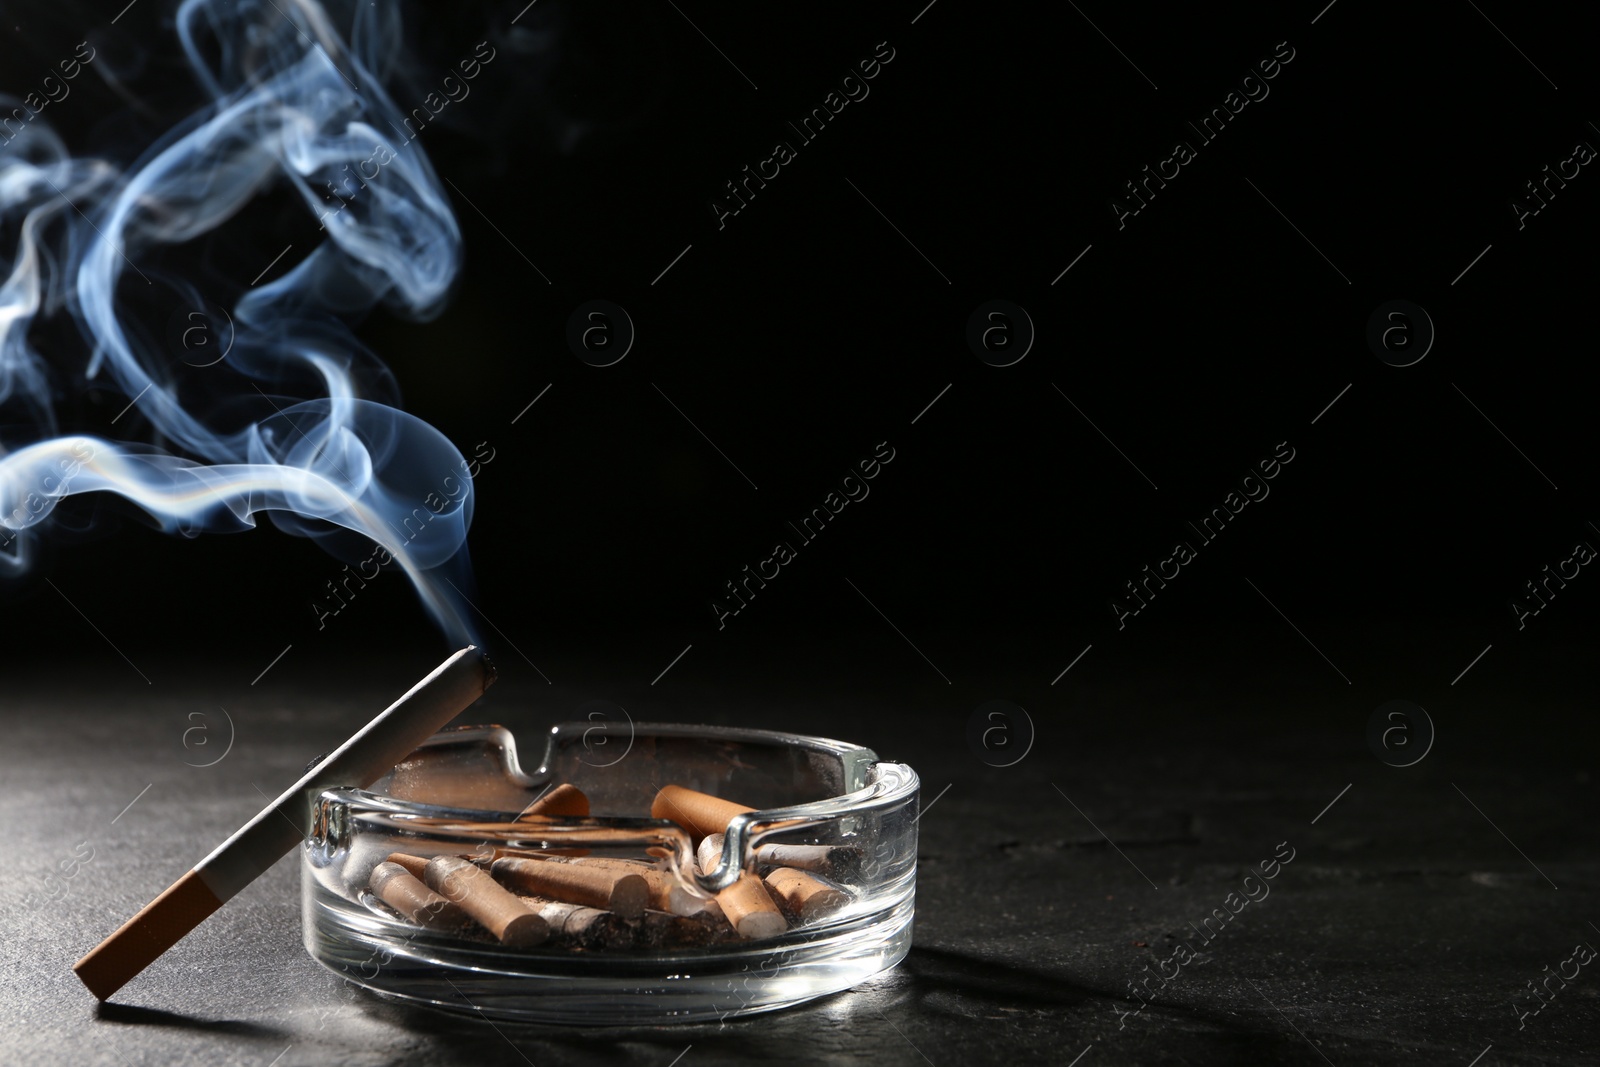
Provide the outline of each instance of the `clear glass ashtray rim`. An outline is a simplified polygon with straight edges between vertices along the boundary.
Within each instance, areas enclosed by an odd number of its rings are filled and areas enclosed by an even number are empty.
[[[806,749],[839,758],[843,781],[861,783],[859,787],[832,797],[779,808],[758,809],[734,817],[726,831],[722,861],[716,869],[694,876],[703,891],[713,894],[736,881],[746,868],[746,857],[764,838],[894,807],[917,796],[921,779],[910,765],[880,759],[872,749],[851,743],[785,731],[693,724],[640,722],[627,724],[629,737],[666,737],[691,740],[730,741]],[[360,824],[376,820],[390,830],[405,830],[456,844],[502,843],[500,837],[475,830],[473,826],[515,823],[519,813],[443,805],[403,799],[356,787],[332,787],[319,791],[312,803],[336,803]],[[531,775],[521,770],[515,733],[496,724],[462,725],[435,733],[421,748],[480,738],[497,740],[504,748],[507,770],[513,779],[530,786],[554,782],[552,765],[563,742],[612,725],[564,721],[549,727],[542,763]],[[580,839],[584,833],[609,828],[659,833],[669,847],[675,839],[681,857],[690,849],[686,832],[670,821],[636,817],[600,816],[550,816],[523,828],[552,836],[552,847],[560,847],[560,839]],[[410,819],[430,822],[428,826],[405,827]],[[314,845],[315,822],[305,844]]]

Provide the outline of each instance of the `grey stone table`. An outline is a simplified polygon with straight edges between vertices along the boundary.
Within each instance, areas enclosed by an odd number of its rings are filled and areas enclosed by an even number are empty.
[[[955,690],[910,674],[845,682],[816,668],[827,648],[796,648],[728,676],[683,665],[670,684],[599,689],[607,664],[574,662],[562,673],[587,683],[556,686],[512,667],[473,718],[533,731],[597,695],[623,702],[638,719],[797,726],[862,742],[918,768],[924,780],[915,947],[904,964],[855,990],[786,1012],[713,1024],[597,1031],[490,1024],[381,1001],[315,965],[301,947],[297,859],[285,859],[105,1005],[97,1005],[70,972],[71,963],[255,811],[300,770],[422,673],[416,662],[286,663],[255,688],[240,683],[252,669],[141,664],[159,684],[37,666],[7,670],[0,798],[9,849],[0,870],[4,972],[0,1061],[126,1064],[416,1064],[844,1062],[959,1064],[968,1062],[1399,1064],[1595,1063],[1600,1034],[1600,967],[1589,965],[1539,1003],[1528,987],[1569,964],[1575,944],[1600,942],[1600,869],[1594,858],[1593,736],[1574,697],[1539,683],[1547,664],[1526,663],[1523,676],[1483,668],[1471,693],[1431,707],[1440,736],[1425,760],[1403,771],[1378,763],[1363,739],[1367,713],[1386,693],[1353,693],[1295,658],[1292,669],[1198,654],[1161,672],[1123,670],[1111,651],[1053,691],[1042,680],[1007,688],[1014,666],[998,658],[980,684]],[[1005,695],[1028,707],[1038,735],[1027,757],[1009,768],[986,767],[966,746],[965,719],[983,697]],[[1206,944],[1194,931],[1274,853],[1294,858]],[[1580,648],[1551,647],[1551,662],[1582,663]]]

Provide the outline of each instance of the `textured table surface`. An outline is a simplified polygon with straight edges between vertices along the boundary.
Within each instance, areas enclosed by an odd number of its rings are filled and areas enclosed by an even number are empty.
[[[1578,942],[1600,943],[1600,882],[1591,841],[1593,786],[1581,773],[1508,765],[1493,730],[1507,699],[1489,672],[1421,765],[1400,771],[1375,761],[1341,695],[1307,697],[1303,672],[1224,684],[1213,656],[1175,664],[1161,678],[1122,673],[1103,660],[1066,712],[1035,713],[1038,748],[1014,767],[987,768],[965,747],[962,722],[918,716],[916,693],[863,686],[846,698],[803,675],[804,649],[789,663],[752,664],[750,676],[623,695],[642,719],[794,724],[864,742],[918,767],[924,780],[915,947],[904,964],[853,991],[793,1010],[729,1023],[602,1031],[498,1025],[385,1003],[318,967],[301,948],[296,859],[285,859],[103,1007],[71,975],[71,962],[256,810],[303,766],[406,684],[406,664],[371,664],[307,701],[295,671],[232,705],[233,749],[209,769],[184,765],[216,758],[183,732],[209,722],[214,745],[227,741],[222,716],[190,717],[216,688],[201,678],[184,700],[134,695],[124,681],[79,683],[49,671],[12,680],[0,796],[12,851],[0,874],[5,912],[2,1061],[126,1064],[631,1063],[797,1062],[960,1063],[981,1061],[1083,1063],[1413,1063],[1480,1064],[1592,1062],[1600,1012],[1600,975],[1585,967],[1534,1016],[1528,984],[1562,967]],[[1294,850],[1264,899],[1248,904],[1140,1010],[1129,983],[1147,977],[1212,912],[1260,861]],[[561,716],[562,688],[509,676],[472,716],[530,729]],[[45,872],[87,849],[93,853],[40,904]]]

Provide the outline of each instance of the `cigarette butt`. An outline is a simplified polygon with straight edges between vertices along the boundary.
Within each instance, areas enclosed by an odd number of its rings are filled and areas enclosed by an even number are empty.
[[[625,873],[639,873],[643,871],[659,871],[660,869],[650,862],[644,860],[605,856],[591,856],[587,856],[573,858],[569,862],[621,871]]]
[[[722,852],[724,847],[725,835],[719,831],[702,839],[697,849],[696,856],[699,868],[702,873],[707,873],[717,869],[721,861]]]
[[[648,887],[646,907],[664,911],[670,910],[670,896],[672,888],[676,885],[676,879],[668,872],[650,865],[628,860],[605,857],[583,857],[567,860],[573,865],[611,872],[620,875],[634,875],[643,879]]]
[[[494,860],[491,869],[494,876],[525,892],[535,895],[612,911],[626,919],[637,919],[643,912],[650,899],[649,883],[640,875],[577,862],[521,857],[507,857]]]
[[[636,875],[644,879],[649,889],[647,908],[685,917],[705,916],[719,920],[723,918],[721,910],[713,898],[697,895],[670,871],[640,861],[606,857],[585,857],[566,861],[574,864]]]
[[[783,905],[784,909],[803,923],[815,922],[845,907],[853,900],[848,893],[811,873],[793,868],[778,868],[766,875],[765,882],[772,895]]]
[[[543,918],[529,909],[521,900],[501,887],[493,878],[465,859],[451,856],[436,856],[425,867],[425,881],[428,887],[458,905],[504,944],[513,947],[530,947],[541,943],[549,937],[549,926]]]
[[[775,936],[787,930],[787,922],[760,877],[748,872],[718,894],[717,901],[730,923],[742,938],[753,939]]]
[[[397,852],[389,854],[384,862],[400,866],[415,878],[423,881],[424,871],[428,862],[427,858]]]
[[[651,818],[674,821],[698,837],[724,832],[730,820],[735,816],[755,809],[672,784],[662,786],[651,804]]]
[[[634,932],[628,924],[613,912],[541,897],[522,896],[521,901],[546,921],[555,937],[587,947],[604,948],[620,948],[629,946],[634,938]]]
[[[587,817],[592,813],[587,795],[568,783],[562,783],[549,790],[523,810],[519,817],[543,816]]]
[[[850,846],[773,843],[756,848],[757,861],[766,866],[795,868],[825,875],[835,879],[845,879],[858,870],[861,862],[861,849]]]
[[[467,913],[456,903],[432,891],[405,867],[392,861],[377,864],[369,878],[369,886],[378,898],[418,925],[432,928],[458,930],[471,921]]]

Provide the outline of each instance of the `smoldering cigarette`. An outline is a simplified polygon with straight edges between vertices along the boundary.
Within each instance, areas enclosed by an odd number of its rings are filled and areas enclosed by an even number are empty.
[[[729,922],[742,938],[753,939],[772,937],[784,932],[788,928],[788,924],[761,878],[750,872],[745,872],[732,884],[717,895],[717,900]]]
[[[849,893],[812,873],[792,868],[777,868],[766,875],[764,880],[773,897],[781,904],[786,912],[802,924],[816,922],[846,907],[853,900]]]
[[[303,840],[311,820],[311,797],[328,787],[370,785],[476,700],[494,680],[495,670],[479,648],[470,646],[457,652],[328,755],[315,763],[275,800],[76,963],[72,968],[92,994],[104,1001]]]
[[[674,821],[698,837],[725,832],[730,820],[737,815],[757,810],[746,806],[672,784],[661,786],[651,805],[651,818]]]
[[[613,912],[537,896],[521,896],[523,903],[543,918],[549,926],[554,937],[586,947],[605,948],[627,948],[634,941],[634,932],[631,926]]]
[[[452,856],[436,856],[425,867],[425,881],[428,887],[458,905],[504,944],[513,947],[531,947],[546,941],[550,932],[547,921],[530,909],[517,897],[498,884],[494,879],[467,860]]]
[[[369,878],[369,887],[378,898],[417,925],[442,930],[459,930],[471,922],[469,915],[456,903],[430,890],[426,884],[398,863],[386,862],[376,865]]]
[[[637,919],[649,904],[650,890],[646,879],[636,873],[557,859],[507,856],[493,861],[491,867],[492,875],[525,893],[611,911],[626,919]]]

